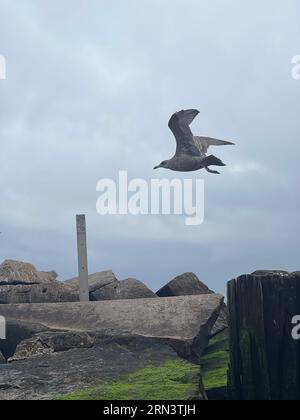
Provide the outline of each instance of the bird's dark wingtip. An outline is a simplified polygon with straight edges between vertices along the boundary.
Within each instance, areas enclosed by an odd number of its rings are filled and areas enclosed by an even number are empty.
[[[200,115],[200,111],[197,109],[191,109],[184,112],[190,112],[198,115],[199,113]]]

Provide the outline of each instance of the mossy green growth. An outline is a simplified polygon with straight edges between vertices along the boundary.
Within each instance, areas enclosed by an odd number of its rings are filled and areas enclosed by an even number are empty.
[[[229,358],[228,345],[229,347],[228,332],[226,331],[219,334],[210,340],[208,347],[201,357],[200,359],[201,371],[204,388],[207,391],[212,389],[226,387],[227,385]]]
[[[185,400],[199,396],[199,387],[200,371],[199,366],[182,360],[174,360],[166,362],[162,365],[157,367],[151,366],[144,368],[133,373],[113,381],[99,383],[97,386],[70,395],[62,396],[55,399],[64,400]]]

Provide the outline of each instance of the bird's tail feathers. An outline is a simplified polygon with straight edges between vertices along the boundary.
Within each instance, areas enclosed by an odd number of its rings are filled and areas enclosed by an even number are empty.
[[[227,165],[223,163],[221,159],[218,158],[213,155],[211,155],[207,157],[202,162],[204,167],[215,166],[225,166]]]

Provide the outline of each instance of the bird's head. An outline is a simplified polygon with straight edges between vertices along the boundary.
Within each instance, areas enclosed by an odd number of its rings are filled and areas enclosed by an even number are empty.
[[[154,167],[154,170],[161,168],[168,168],[168,162],[170,161],[166,160],[164,161],[163,161],[158,165]]]

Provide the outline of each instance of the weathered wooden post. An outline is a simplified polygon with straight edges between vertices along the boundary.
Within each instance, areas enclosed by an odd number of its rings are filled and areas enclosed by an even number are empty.
[[[76,215],[77,233],[78,260],[79,281],[80,301],[83,302],[87,302],[90,300],[89,297],[88,271],[87,245],[86,234],[86,219],[85,215]]]
[[[300,313],[300,273],[289,274],[282,272],[258,272],[251,275],[242,276],[228,284],[228,299],[230,334],[230,357],[229,390],[230,398],[234,400],[300,400],[300,340],[296,340],[292,333],[295,316]]]

